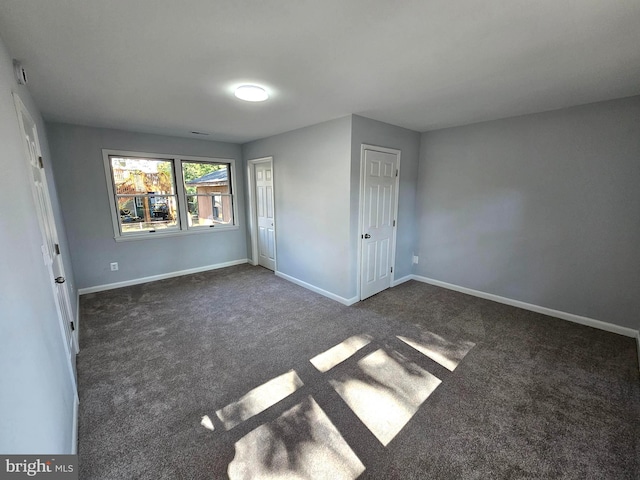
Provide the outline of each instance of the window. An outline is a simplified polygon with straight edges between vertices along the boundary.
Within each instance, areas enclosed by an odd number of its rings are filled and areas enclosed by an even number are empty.
[[[188,226],[206,226],[218,224],[223,225],[233,225],[233,203],[229,181],[230,175],[230,164],[202,162],[188,162],[182,161],[182,173],[188,208]]]
[[[161,236],[235,228],[234,173],[234,161],[230,159],[220,159],[152,154],[103,150],[105,166],[116,240],[127,238],[148,238],[152,235]]]

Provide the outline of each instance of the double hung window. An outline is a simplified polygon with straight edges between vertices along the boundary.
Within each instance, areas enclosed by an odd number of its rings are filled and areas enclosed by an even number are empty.
[[[222,159],[103,150],[103,154],[115,236],[116,240],[128,238],[142,238],[236,228],[236,207],[234,197],[234,160]]]

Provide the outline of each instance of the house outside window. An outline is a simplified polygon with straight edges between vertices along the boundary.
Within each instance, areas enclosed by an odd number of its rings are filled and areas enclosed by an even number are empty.
[[[233,220],[233,208],[229,180],[229,166],[222,164],[203,164],[183,162],[182,166],[189,209],[189,225],[209,225],[215,223],[229,225]],[[203,175],[193,178],[197,171]]]
[[[236,208],[234,200],[234,160],[107,150],[103,150],[103,154],[114,230],[115,240],[148,238],[188,233],[198,233],[236,228]]]

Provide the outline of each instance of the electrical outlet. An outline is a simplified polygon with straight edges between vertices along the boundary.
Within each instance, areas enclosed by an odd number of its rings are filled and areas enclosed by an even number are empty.
[[[117,271],[119,269],[118,262],[112,262],[111,264],[110,262],[110,267],[111,271]]]
[[[417,265],[419,262],[419,257],[417,255],[413,255],[413,258],[412,263]]]

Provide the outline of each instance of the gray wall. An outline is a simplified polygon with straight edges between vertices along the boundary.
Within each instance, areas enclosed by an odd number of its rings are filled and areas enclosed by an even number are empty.
[[[65,217],[76,281],[80,289],[232,261],[246,258],[245,220],[244,207],[245,176],[241,158],[241,147],[235,144],[135,133],[116,130],[93,128],[48,122],[47,127],[58,187],[60,201]],[[229,158],[236,159],[236,173],[235,198],[238,203],[238,229],[234,230],[133,241],[115,242],[102,155],[102,148],[146,152]],[[111,272],[109,266],[111,262],[119,262],[119,271]]]
[[[412,273],[412,260],[413,252],[417,247],[415,221],[416,182],[418,167],[420,140],[420,133],[359,116],[353,114],[352,125],[352,158],[351,181],[351,220],[352,255],[354,259],[357,255],[359,208],[359,199],[361,155],[361,145],[366,144],[391,148],[401,150],[400,179],[396,241],[396,252],[394,278],[399,279]],[[357,275],[357,261],[352,267]]]
[[[42,240],[35,211],[12,92],[18,92],[37,124],[45,163],[50,163],[46,138],[41,118],[26,89],[17,85],[14,79],[11,57],[0,40],[0,162],[2,173],[0,177],[0,259],[0,313],[0,453],[71,453],[74,393],[54,302],[50,277],[43,263],[40,247]],[[47,169],[55,214],[64,249],[64,231],[49,167]],[[73,284],[73,273],[69,265],[65,273]]]
[[[415,269],[416,274],[497,295],[637,329],[640,325],[640,247],[640,96],[539,114],[525,116],[426,133],[422,135],[418,185],[419,243],[420,263]]]
[[[355,280],[351,271],[350,190],[351,144],[351,118],[350,116],[249,143],[243,146],[244,161],[273,155],[274,161],[277,267],[279,271],[344,298],[349,299],[355,296]]]

